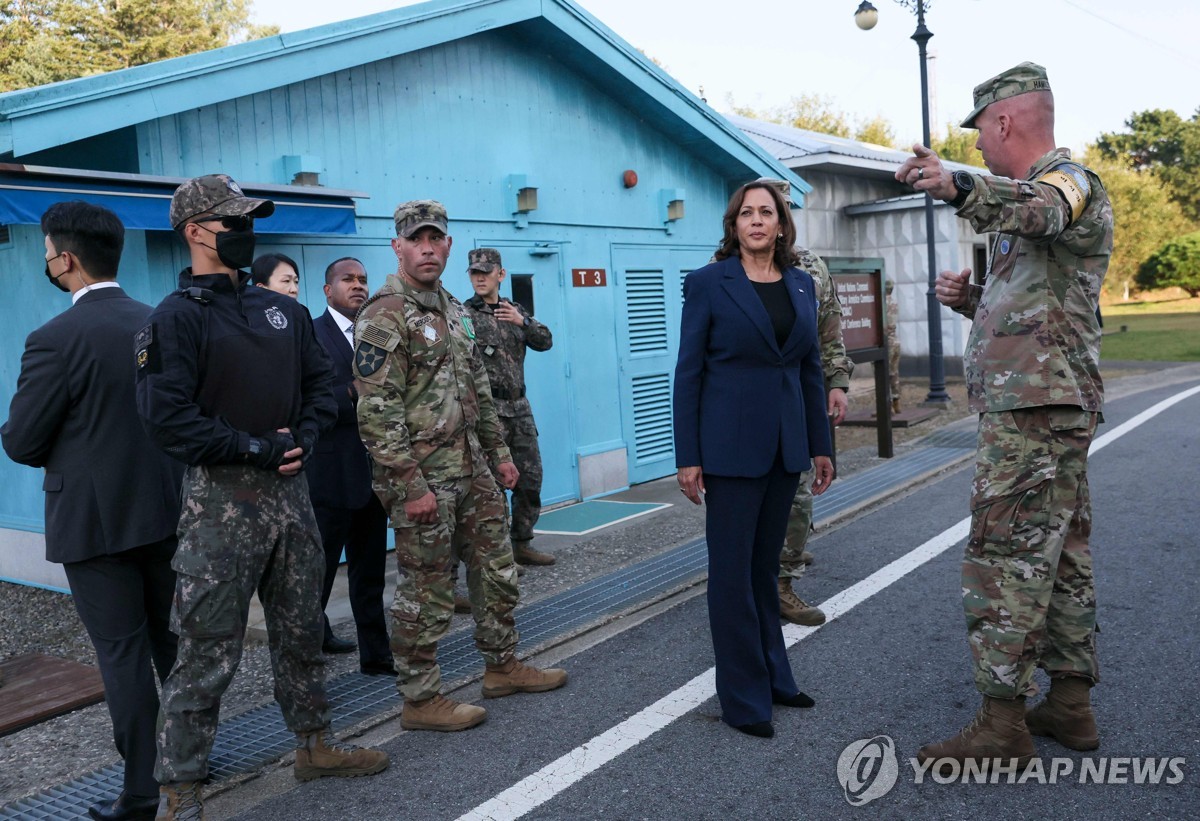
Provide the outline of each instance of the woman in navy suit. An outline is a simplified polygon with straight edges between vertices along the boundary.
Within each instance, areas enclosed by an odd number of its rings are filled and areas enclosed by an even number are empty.
[[[781,193],[765,181],[744,184],[732,197],[723,218],[724,236],[714,262],[687,275],[674,391],[675,448],[680,489],[695,505],[705,501],[709,566],[708,607],[716,661],[716,686],[725,722],[750,735],[772,737],[772,704],[811,708],[814,702],[797,688],[788,661],[781,627],[777,582],[779,555],[800,473],[815,466],[814,495],[822,494],[833,479],[832,453],[818,344],[815,293],[811,277],[796,266],[794,223]]]

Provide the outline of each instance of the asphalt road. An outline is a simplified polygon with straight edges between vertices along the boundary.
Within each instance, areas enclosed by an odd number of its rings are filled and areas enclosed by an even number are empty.
[[[818,701],[813,710],[776,709],[774,740],[750,738],[725,727],[703,676],[713,664],[704,597],[692,597],[563,660],[572,680],[559,692],[481,701],[477,682],[459,694],[489,708],[486,724],[456,735],[375,730],[393,759],[390,769],[374,778],[318,781],[296,787],[285,769],[238,788],[209,805],[215,814],[250,819],[456,819],[482,806],[479,817],[546,819],[1079,818],[1200,817],[1200,696],[1195,670],[1200,660],[1197,523],[1200,398],[1197,393],[1124,434],[1094,455],[1090,472],[1094,514],[1092,542],[1097,576],[1102,683],[1092,691],[1102,737],[1101,750],[1082,755],[1037,738],[1045,770],[1072,768],[1052,783],[917,783],[909,759],[920,745],[958,731],[980,703],[972,682],[959,599],[961,540],[943,534],[966,518],[970,468],[951,473],[813,540],[816,562],[798,592],[809,601],[829,602],[837,617],[816,631],[797,630],[790,656],[800,686]],[[891,790],[863,806],[851,806],[839,781],[837,762],[847,744],[878,736],[891,738],[898,758],[898,776]],[[939,540],[949,547],[888,584],[878,583],[857,605],[837,596],[919,547]],[[1110,402],[1101,436],[1157,403],[1196,385],[1192,383],[1159,388]],[[1177,759],[1158,784],[1135,784],[1134,765],[1107,758]],[[1082,768],[1103,762],[1129,783],[1079,783]]]

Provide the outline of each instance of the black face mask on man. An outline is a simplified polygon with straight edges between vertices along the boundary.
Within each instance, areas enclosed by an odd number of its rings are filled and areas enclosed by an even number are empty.
[[[50,271],[49,262],[62,256],[61,253],[46,261],[45,270],[45,275],[49,282],[61,291],[65,293],[69,292],[69,288],[61,282],[61,278],[66,275],[66,271],[55,277]]]
[[[215,235],[215,250],[221,262],[231,268],[238,270],[250,267],[253,261],[256,242],[252,218],[243,216],[217,218],[210,221],[220,221],[228,230],[221,232],[215,232],[200,223],[211,220],[198,220],[196,224]]]

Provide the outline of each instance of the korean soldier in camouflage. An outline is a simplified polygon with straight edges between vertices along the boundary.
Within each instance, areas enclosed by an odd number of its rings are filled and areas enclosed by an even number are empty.
[[[1100,743],[1088,691],[1099,679],[1095,648],[1095,591],[1089,544],[1091,513],[1086,473],[1088,452],[1102,402],[1096,305],[1111,253],[1113,214],[1101,180],[1054,143],[1054,102],[1044,68],[1024,62],[974,88],[974,109],[962,126],[979,129],[978,146],[992,176],[947,171],[933,152],[918,145],[896,178],[955,206],[979,233],[995,233],[985,285],[971,284],[969,271],[940,273],[935,289],[939,301],[973,319],[964,359],[970,408],[981,413],[972,500],[972,522],[962,570],[963,600],[976,683],[985,700],[978,716],[961,734],[918,751],[920,759],[1031,759],[1037,754],[1029,733],[1053,737],[1074,750],[1094,750]],[[1024,698],[1035,693],[1034,667],[1043,667],[1052,680],[1047,698],[1027,713]]]
[[[843,420],[848,406],[846,394],[854,364],[846,352],[841,329],[841,305],[826,264],[819,256],[804,248],[797,248],[801,267],[812,276],[818,302],[818,330],[821,358],[825,381],[828,414],[832,425],[836,426]],[[817,626],[827,621],[824,612],[797,596],[793,589],[793,581],[801,578],[812,559],[806,548],[813,521],[813,497],[811,487],[814,476],[811,470],[802,475],[791,509],[785,540],[781,553],[779,586],[781,615],[786,620],[800,625]]]
[[[442,697],[436,644],[446,633],[453,613],[452,565],[464,561],[476,628],[475,643],[487,662],[482,691],[485,697],[552,690],[566,683],[565,670],[539,670],[516,660],[517,635],[513,613],[518,597],[516,567],[507,530],[505,502],[495,477],[507,488],[515,487],[520,476],[504,443],[471,318],[463,306],[440,283],[452,244],[444,207],[436,201],[403,202],[395,211],[396,238],[392,242],[400,267],[363,306],[356,321],[354,366],[360,434],[374,461],[374,487],[394,527],[399,576],[392,606],[392,648],[398,672],[398,688],[405,698],[400,725],[409,730],[457,731],[478,725],[487,717],[485,709]]]
[[[303,471],[320,433],[331,426],[336,415],[330,363],[317,342],[308,313],[296,300],[247,285],[254,246],[254,219],[272,215],[274,203],[248,197],[227,175],[209,175],[184,182],[174,193],[169,214],[172,225],[188,245],[192,265],[179,274],[180,289],[165,298],[135,338],[136,395],[139,414],[150,438],[171,456],[189,465],[184,481],[178,548],[171,566],[178,572],[170,628],[179,635],[177,662],[163,685],[159,726],[159,759],[155,773],[160,789],[159,819],[195,819],[204,817],[200,785],[208,775],[208,758],[216,734],[221,697],[233,678],[240,660],[252,594],[257,592],[266,616],[276,696],[286,724],[298,737],[294,773],[300,781],[326,776],[360,776],[380,772],[389,764],[386,754],[338,742],[330,732],[330,709],[324,685],[320,597],[324,558]]]
[[[888,362],[892,412],[900,413],[901,386],[899,370],[900,366],[900,348],[898,336],[898,304],[894,292],[894,284],[893,280],[888,280],[885,287],[885,336],[888,349]]]
[[[818,304],[818,333],[830,421],[835,427],[843,420],[848,406],[846,395],[854,363],[846,354],[841,325],[841,306],[827,266],[821,258],[806,248],[796,247],[801,266],[813,278]],[[781,616],[786,620],[800,625],[817,626],[827,621],[822,609],[809,604],[795,594],[792,583],[801,578],[812,559],[806,548],[813,521],[813,497],[811,487],[814,475],[811,470],[803,473],[792,505],[784,543],[780,557],[779,595]],[[784,180],[768,180],[784,195],[785,201],[790,202],[790,185]]]
[[[468,252],[468,273],[476,295],[464,302],[475,327],[476,341],[487,370],[495,407],[503,430],[503,436],[520,474],[517,485],[512,490],[511,539],[516,562],[527,565],[551,565],[556,557],[532,549],[533,529],[540,515],[542,472],[537,430],[525,388],[524,361],[527,348],[540,352],[549,350],[553,343],[551,330],[532,317],[521,305],[499,296],[499,287],[506,277],[499,250],[479,247]]]

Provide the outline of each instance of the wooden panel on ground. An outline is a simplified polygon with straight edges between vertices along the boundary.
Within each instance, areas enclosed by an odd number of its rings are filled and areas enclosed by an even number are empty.
[[[899,412],[891,414],[891,426],[900,428],[910,427],[930,419],[938,413],[938,409],[922,408],[903,409]],[[875,413],[867,411],[849,412],[840,425],[851,427],[877,427],[878,419]]]
[[[61,714],[102,701],[105,697],[100,673],[96,668],[66,659],[40,654],[25,654],[0,663],[0,678],[4,679],[0,691],[0,737]]]

